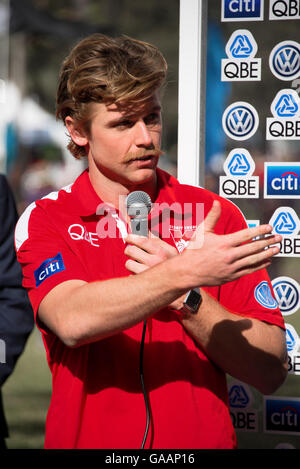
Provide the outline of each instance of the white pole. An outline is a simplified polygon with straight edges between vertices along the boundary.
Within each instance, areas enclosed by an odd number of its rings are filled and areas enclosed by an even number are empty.
[[[177,166],[178,170],[177,174],[180,182],[196,186],[203,185],[204,180],[205,144],[205,107],[206,73],[206,42],[207,20],[207,0],[180,0],[180,19],[179,42],[179,84],[178,107],[178,161]]]

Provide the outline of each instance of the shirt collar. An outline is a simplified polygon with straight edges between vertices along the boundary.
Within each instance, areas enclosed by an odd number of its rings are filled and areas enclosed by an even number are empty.
[[[78,211],[81,216],[92,216],[96,214],[97,208],[99,205],[104,203],[102,199],[98,196],[91,183],[88,168],[77,178],[72,187],[72,192],[75,197],[77,204],[76,211]],[[157,168],[157,196],[154,202],[158,203],[163,202],[172,201],[175,199],[172,197],[173,191],[173,185],[177,186],[179,183],[177,179],[159,168]]]

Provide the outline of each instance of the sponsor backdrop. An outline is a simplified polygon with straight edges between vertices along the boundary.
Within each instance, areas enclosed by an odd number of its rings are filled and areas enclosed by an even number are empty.
[[[228,378],[231,415],[238,436],[239,448],[274,448],[300,449],[300,263],[300,102],[300,0],[214,0],[208,2],[208,31],[216,31],[223,40],[218,46],[223,52],[218,65],[219,71],[212,76],[211,69],[215,60],[214,51],[208,43],[207,64],[207,108],[211,113],[210,100],[214,86],[219,88],[222,84],[226,102],[221,117],[217,116],[206,130],[206,187],[231,200],[243,211],[249,226],[254,226],[260,223],[272,223],[275,232],[283,236],[279,254],[275,258],[269,271],[273,288],[273,295],[267,285],[260,284],[255,291],[256,299],[270,309],[275,308],[278,301],[286,323],[286,334],[289,357],[289,373],[286,381],[277,392],[270,396],[264,396],[245,384]],[[224,138],[224,151],[217,153],[210,141],[210,135],[214,136],[221,126]],[[208,33],[208,41],[212,40]]]

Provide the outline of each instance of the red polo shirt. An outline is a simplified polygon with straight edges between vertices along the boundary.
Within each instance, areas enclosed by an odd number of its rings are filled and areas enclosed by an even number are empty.
[[[53,380],[53,391],[46,423],[45,448],[140,448],[145,428],[145,408],[139,375],[139,355],[142,332],[142,323],[111,337],[73,349],[67,347],[50,331],[45,329],[37,322],[41,331]],[[144,352],[144,374],[151,412],[151,422],[145,448],[233,448],[237,443],[230,417],[225,374],[209,360],[201,346],[195,342],[182,326],[175,311],[168,308],[155,313],[148,321]],[[125,267],[126,257],[124,253],[125,244],[122,237],[127,229],[120,214],[116,213],[109,220],[100,214],[101,202],[90,182],[87,170],[73,184],[38,201],[28,207],[18,222],[15,239],[18,259],[23,269],[24,281],[36,316],[41,301],[52,288],[66,280],[79,279],[89,282],[131,275]],[[200,221],[202,207],[205,215],[217,197],[222,202],[222,215],[216,226],[216,233],[230,233],[246,227],[245,220],[235,205],[203,189],[183,185],[163,171],[158,170],[158,192],[150,222],[152,230],[181,251],[186,245],[189,234]],[[253,317],[284,327],[283,319],[271,294],[269,278],[264,270],[219,287],[205,289],[230,311],[245,316]],[[114,231],[115,236],[101,237],[105,231]],[[184,207],[184,224],[182,220],[182,207]],[[99,312],[101,312],[101,298],[99,298]]]

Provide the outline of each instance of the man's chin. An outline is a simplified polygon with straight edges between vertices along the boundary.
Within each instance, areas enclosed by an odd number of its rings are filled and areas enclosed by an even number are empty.
[[[147,168],[141,169],[135,172],[130,179],[133,184],[145,184],[150,182],[154,180],[156,180],[156,167],[154,168]]]

